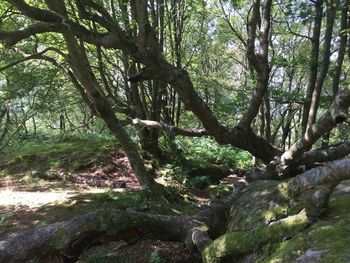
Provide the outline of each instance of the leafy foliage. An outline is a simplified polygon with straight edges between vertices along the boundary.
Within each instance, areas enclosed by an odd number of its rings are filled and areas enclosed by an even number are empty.
[[[149,263],[162,263],[163,261],[160,256],[158,252],[156,250],[151,253]]]
[[[182,149],[184,157],[189,161],[198,164],[198,165],[211,163],[218,164],[224,164],[230,167],[238,169],[247,169],[251,167],[252,163],[252,156],[248,153],[233,149],[230,146],[220,145],[212,139],[206,138],[195,138],[190,140],[188,139],[178,139],[176,142],[179,146],[180,149]]]

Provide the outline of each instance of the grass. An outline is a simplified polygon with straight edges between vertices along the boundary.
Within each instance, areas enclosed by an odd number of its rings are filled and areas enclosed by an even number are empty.
[[[15,147],[9,150],[3,155],[6,162],[1,165],[4,169],[0,168],[2,177],[6,175],[18,172],[26,173],[26,177],[30,176],[30,172],[34,171],[43,172],[53,169],[63,168],[67,171],[76,171],[80,169],[93,158],[102,158],[109,152],[114,149],[118,144],[114,139],[108,138],[97,138],[93,139],[88,137],[76,138],[78,137],[67,137],[55,142],[50,141],[46,142],[31,141],[20,147]]]

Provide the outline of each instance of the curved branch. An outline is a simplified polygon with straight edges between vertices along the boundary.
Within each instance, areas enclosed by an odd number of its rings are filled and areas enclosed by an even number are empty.
[[[59,53],[64,56],[64,53],[63,53],[55,48],[51,47],[49,47],[39,52],[25,57],[21,59],[4,66],[0,68],[0,71],[2,71],[15,66],[26,61],[37,59],[43,59],[43,55],[49,51],[54,51]]]
[[[147,79],[160,79],[168,83],[176,90],[186,107],[191,110],[202,123],[204,127],[217,142],[221,144],[229,144],[240,149],[249,151],[253,155],[267,163],[273,160],[275,156],[279,156],[282,154],[280,150],[273,146],[263,138],[257,135],[250,129],[243,129],[237,126],[237,127],[230,128],[220,123],[208,106],[200,97],[196,91],[190,78],[187,71],[179,69],[163,60],[162,63],[146,67],[138,74],[130,78],[131,81],[141,81]]]
[[[35,23],[37,24],[30,25],[16,31],[8,31],[0,30],[0,39],[3,40],[10,46],[14,45],[20,41],[36,34],[50,32],[63,32],[67,30],[68,30],[67,25],[58,23]]]
[[[329,146],[330,147],[315,150],[306,152],[301,156],[299,161],[295,162],[299,165],[304,165],[313,164],[317,162],[322,162],[333,161],[344,157],[350,154],[350,141],[349,141],[335,145]]]
[[[9,3],[16,7],[16,9],[26,16],[27,16],[37,21],[55,23],[60,23],[64,21],[63,17],[56,13],[50,10],[46,10],[34,7],[29,5],[23,0],[5,0]]]
[[[328,204],[329,197],[336,186],[342,181],[350,178],[350,158],[343,159],[331,162],[319,167],[314,168],[299,175],[289,183],[288,187],[290,192],[296,197],[298,197],[304,204],[308,214],[311,216],[318,216],[325,212]]]
[[[83,26],[71,21],[66,21],[66,23],[39,23],[33,24],[16,31],[8,31],[0,30],[0,40],[4,40],[9,46],[13,46],[20,41],[36,34],[46,33],[50,32],[63,33],[69,32],[73,34],[78,38],[88,43],[109,48],[117,48],[121,49],[127,46],[130,53],[133,49],[133,45],[126,43],[117,35],[113,32],[105,33],[98,33],[92,32],[87,29]]]
[[[281,157],[281,164],[284,170],[288,165],[292,165],[293,161],[300,156],[309,148],[324,134],[330,131],[340,123],[344,122],[347,118],[348,114],[348,109],[350,105],[350,86],[349,86],[338,93],[331,106],[329,111],[317,122],[308,128],[303,138],[298,141],[287,150]]]

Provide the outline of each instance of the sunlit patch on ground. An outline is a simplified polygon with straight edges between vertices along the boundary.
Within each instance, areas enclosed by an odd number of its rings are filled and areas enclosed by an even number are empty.
[[[79,193],[76,191],[67,190],[55,191],[56,190],[50,191],[42,191],[38,192],[24,191],[19,191],[10,189],[0,190],[0,206],[25,206],[29,208],[37,208],[51,203],[54,204],[58,204],[66,202],[71,198],[79,194],[80,195],[86,193],[102,193],[106,191],[105,189],[94,189],[80,190]]]

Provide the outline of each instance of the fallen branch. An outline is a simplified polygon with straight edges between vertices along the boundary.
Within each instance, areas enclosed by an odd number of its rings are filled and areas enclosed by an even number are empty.
[[[144,127],[163,131],[169,135],[175,137],[173,136],[178,136],[197,137],[210,136],[209,132],[205,129],[183,129],[176,126],[174,126],[155,121],[149,120],[143,120],[136,118],[123,122],[127,124],[132,124],[139,127],[144,128]]]

